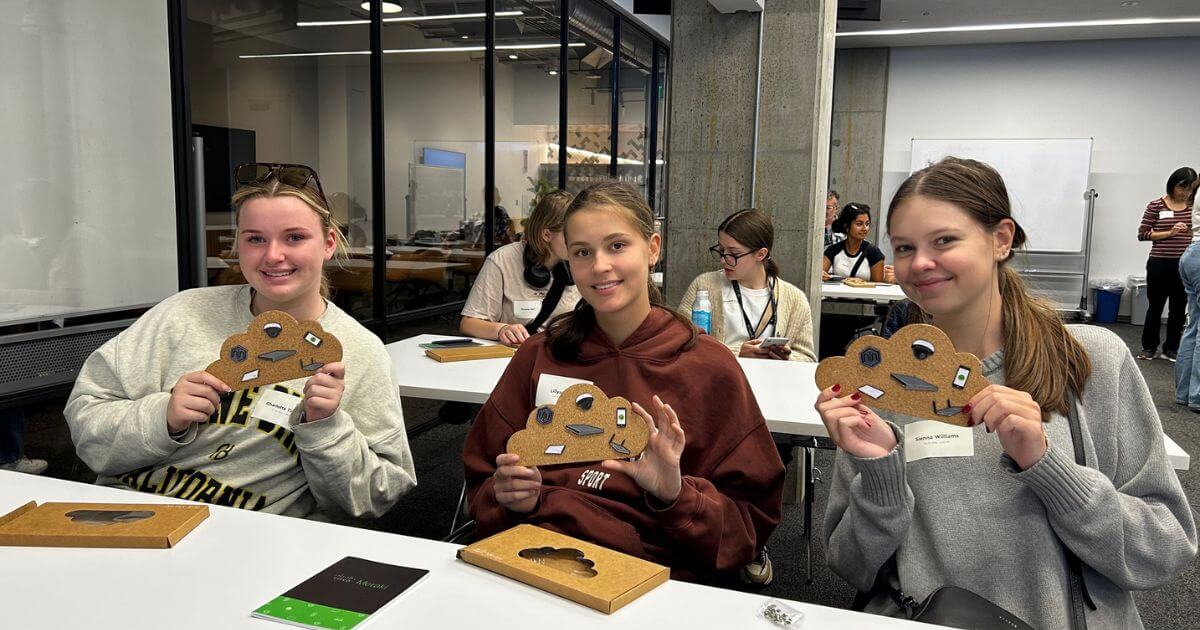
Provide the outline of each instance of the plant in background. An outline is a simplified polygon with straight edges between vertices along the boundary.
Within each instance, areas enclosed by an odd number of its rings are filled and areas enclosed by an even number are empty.
[[[534,209],[544,195],[556,189],[549,181],[543,178],[535,179],[527,176],[527,179],[531,185],[526,191],[532,193],[533,197],[530,201],[527,216],[532,213]]]

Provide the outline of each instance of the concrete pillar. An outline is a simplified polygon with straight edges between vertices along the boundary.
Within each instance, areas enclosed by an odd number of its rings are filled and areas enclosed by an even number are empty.
[[[885,48],[838,49],[835,60],[829,180],[830,187],[840,192],[842,204],[854,201],[868,204],[872,207],[874,223],[870,240],[877,243],[879,239],[877,234],[882,233],[881,208],[887,200],[881,199],[883,144],[889,61],[889,49]]]
[[[667,235],[666,282],[669,300],[676,302],[695,275],[717,267],[706,250],[716,241],[716,227],[725,216],[744,207],[756,206],[772,216],[777,234],[774,253],[785,278],[808,294],[814,314],[820,312],[819,281],[832,95],[833,52],[836,0],[766,0],[762,24],[761,92],[759,86],[760,14],[720,14],[707,2],[688,0],[673,3],[668,155],[669,219]]]

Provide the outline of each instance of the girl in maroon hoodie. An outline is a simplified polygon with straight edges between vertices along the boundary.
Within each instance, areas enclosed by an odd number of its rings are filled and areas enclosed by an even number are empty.
[[[710,579],[736,571],[751,561],[780,520],[784,470],[755,399],[737,361],[719,341],[698,333],[693,325],[664,304],[648,273],[660,255],[661,239],[653,230],[653,212],[633,187],[612,181],[595,184],[578,194],[566,212],[565,232],[570,270],[583,299],[575,310],[553,320],[544,334],[534,335],[520,348],[473,424],[463,452],[471,512],[483,537],[522,523],[531,523],[670,566],[675,578]],[[555,400],[536,400],[541,378],[565,377],[590,381],[610,396],[625,396],[652,427],[649,445],[637,461],[616,460],[535,468],[521,466],[517,455],[504,452],[510,434],[525,428],[527,415],[538,405]]]

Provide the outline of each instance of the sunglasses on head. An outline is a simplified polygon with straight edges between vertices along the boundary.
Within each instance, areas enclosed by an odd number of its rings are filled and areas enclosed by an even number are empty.
[[[235,182],[240,186],[260,184],[274,178],[283,184],[296,188],[305,188],[311,181],[323,200],[325,197],[317,173],[309,166],[298,164],[256,162],[243,164],[235,168],[234,173]]]

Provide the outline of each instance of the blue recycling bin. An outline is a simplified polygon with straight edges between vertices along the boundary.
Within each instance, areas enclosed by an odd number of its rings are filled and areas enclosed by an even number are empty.
[[[1095,323],[1115,323],[1117,319],[1123,289],[1119,287],[1114,288],[1094,288],[1094,300],[1095,310],[1093,318]]]

